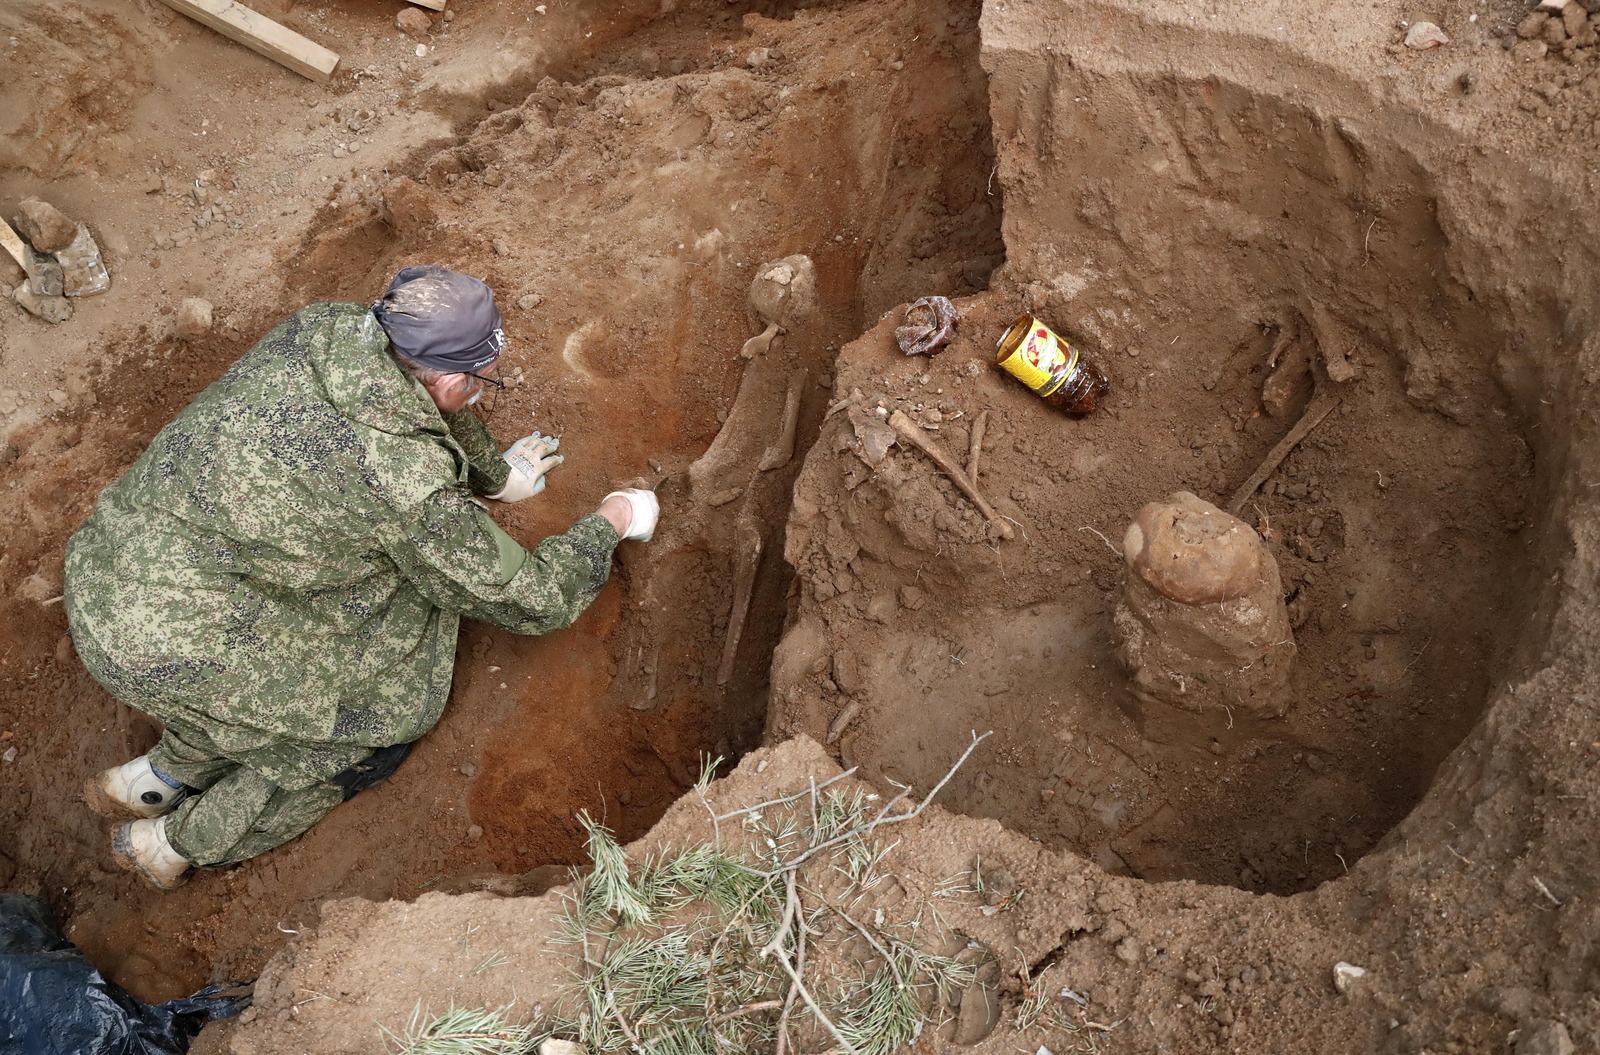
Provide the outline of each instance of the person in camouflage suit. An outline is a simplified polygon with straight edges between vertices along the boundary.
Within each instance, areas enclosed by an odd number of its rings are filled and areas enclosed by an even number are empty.
[[[536,493],[559,458],[553,438],[528,437],[502,457],[483,423],[466,408],[488,379],[477,376],[500,353],[500,319],[486,285],[442,268],[407,268],[373,308],[347,303],[311,304],[271,331],[159,433],[141,458],[104,492],[66,550],[64,601],[76,650],[97,680],[119,700],[162,721],[165,732],[151,753],[90,780],[86,795],[101,812],[124,811],[143,817],[113,831],[114,858],[164,890],[185,880],[189,866],[225,866],[265,852],[301,834],[357,790],[382,780],[440,717],[450,690],[459,619],[464,614],[525,635],[567,628],[591,602],[606,580],[619,537],[649,539],[657,511],[650,492],[617,491],[565,533],[526,550],[491,520],[479,496],[511,501]]]

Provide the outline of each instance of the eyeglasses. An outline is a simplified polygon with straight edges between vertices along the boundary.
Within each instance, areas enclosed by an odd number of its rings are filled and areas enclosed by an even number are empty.
[[[494,386],[490,403],[485,410],[485,416],[492,416],[497,405],[499,394],[505,388],[505,383],[497,377],[486,376],[472,371],[464,371],[465,375]],[[497,375],[500,370],[497,361],[491,367]]]

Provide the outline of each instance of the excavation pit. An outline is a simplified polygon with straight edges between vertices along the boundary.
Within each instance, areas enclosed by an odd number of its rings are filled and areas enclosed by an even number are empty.
[[[962,5],[869,3],[724,16],[721,5],[597,18],[593,51],[540,54],[464,88],[465,58],[449,54],[420,98],[431,122],[376,167],[307,174],[321,211],[300,239],[239,269],[284,285],[197,343],[168,340],[157,317],[117,337],[100,373],[69,363],[71,406],[8,424],[9,566],[28,587],[11,590],[9,726],[19,747],[7,844],[18,889],[48,892],[98,965],[144,998],[176,997],[217,976],[253,973],[332,897],[409,900],[432,891],[537,895],[583,859],[583,808],[629,839],[645,835],[717,755],[728,760],[806,733],[878,786],[932,787],[974,732],[995,731],[942,794],[943,806],[1093,862],[1104,897],[1139,899],[1153,920],[1172,880],[1301,898],[1339,917],[1353,888],[1382,897],[1519,838],[1455,835],[1496,772],[1484,711],[1581,639],[1561,577],[1573,558],[1588,321],[1567,307],[1583,292],[1579,231],[1550,230],[1567,192],[1524,164],[1460,147],[1459,121],[1310,61],[1302,44],[1195,28],[1175,12],[996,4],[983,14]],[[563,435],[564,480],[501,519],[520,538],[560,530],[612,486],[640,476],[659,488],[667,519],[650,547],[627,548],[603,597],[570,632],[536,640],[465,626],[450,711],[397,777],[273,855],[158,897],[106,866],[103,832],[73,797],[82,775],[148,747],[156,729],[113,703],[77,665],[49,599],[67,532],[163,422],[289,309],[316,299],[368,300],[396,267],[428,260],[483,275],[501,295],[520,379],[490,424],[504,442],[534,428]],[[1137,701],[1116,658],[1111,620],[1126,571],[1117,544],[1140,506],[1181,489],[1223,505],[1329,383],[1344,394],[1241,508],[1280,565],[1298,652],[1282,718]],[[1113,379],[1106,407],[1081,421],[1059,415],[993,367],[993,342],[1025,310],[1084,347]],[[1017,531],[1005,542],[922,454],[899,447],[870,465],[850,411],[904,410],[963,462],[973,420],[988,412],[978,486]],[[748,364],[745,292],[758,265],[799,251],[815,260],[821,310]],[[898,306],[927,293],[952,294],[962,315],[953,344],[934,358],[905,358],[892,342]],[[176,247],[117,260],[133,289],[204,293]],[[793,460],[761,470],[790,391],[802,393]],[[333,106],[339,136],[385,106],[382,84]],[[265,204],[299,177],[237,168],[225,177]],[[743,568],[751,613],[729,667],[722,661]],[[694,485],[690,471],[724,429],[730,458]],[[29,366],[52,333],[23,330],[6,352]],[[1266,900],[1224,890],[1204,895],[1249,919]],[[476,33],[521,32],[502,8],[484,5]],[[1539,878],[1564,905],[1577,879],[1547,863]],[[837,131],[838,149],[817,150],[818,128]],[[352,39],[382,28],[351,15]]]

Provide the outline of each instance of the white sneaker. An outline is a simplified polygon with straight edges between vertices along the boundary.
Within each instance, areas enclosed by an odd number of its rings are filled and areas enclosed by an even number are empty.
[[[185,788],[173,788],[156,775],[146,755],[104,772],[86,782],[83,796],[89,807],[102,816],[113,817],[121,813],[131,813],[139,817],[154,818],[170,813],[188,794]]]
[[[191,863],[173,848],[167,838],[165,830],[166,817],[156,819],[146,819],[122,823],[113,830],[113,859],[118,866],[140,875],[156,888],[165,891],[181,886],[187,879]]]

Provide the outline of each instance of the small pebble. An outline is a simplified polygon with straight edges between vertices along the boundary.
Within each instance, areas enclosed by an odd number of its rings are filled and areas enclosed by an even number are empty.
[[[181,303],[177,311],[175,323],[175,333],[181,339],[189,339],[201,336],[208,332],[213,324],[213,307],[210,302],[200,298],[186,298]]]

